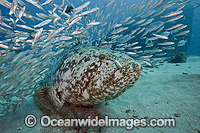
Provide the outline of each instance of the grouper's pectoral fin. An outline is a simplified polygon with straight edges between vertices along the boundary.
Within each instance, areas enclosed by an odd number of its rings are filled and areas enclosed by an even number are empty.
[[[33,94],[34,103],[37,107],[38,108],[45,114],[51,115],[52,114],[57,114],[58,112],[63,106],[65,102],[64,98],[62,97],[64,96],[63,93],[64,93],[59,87],[49,86],[48,87],[44,87],[37,90],[36,89],[34,96]]]

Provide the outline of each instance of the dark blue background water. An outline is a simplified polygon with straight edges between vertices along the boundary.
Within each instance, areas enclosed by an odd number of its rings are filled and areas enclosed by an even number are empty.
[[[192,14],[192,11],[188,11],[189,13],[191,12],[191,14],[193,17],[192,29],[191,34],[191,39],[190,44],[187,51],[187,55],[193,55],[200,56],[200,7],[199,7],[195,9],[194,10]],[[193,2],[195,2],[200,3],[200,1],[198,0],[194,0],[190,3],[195,7],[198,5]]]
[[[200,56],[200,7],[193,10],[188,10],[188,11],[184,13],[187,14],[191,15],[193,20],[191,21],[192,23],[192,28],[189,35],[191,37],[189,41],[187,50],[185,51],[187,56],[192,55]],[[125,6],[124,6],[122,11],[117,15],[119,16],[114,16],[112,13],[111,15],[107,20],[108,23],[118,17],[118,21],[121,20],[125,19],[122,14],[126,11],[126,6],[128,5],[129,7],[135,3],[142,1],[140,0],[131,0],[126,0],[124,3]],[[49,14],[48,11],[48,10],[52,10],[52,6],[48,5],[43,6],[46,12],[44,12],[31,4],[25,1],[25,3],[27,3],[26,11],[30,12],[30,14],[36,16],[35,13],[45,13]],[[96,7],[96,5],[101,8],[102,10],[105,4],[106,4],[107,0],[92,0],[89,6],[88,6],[90,9]],[[6,16],[6,18],[8,18],[12,17],[15,18],[14,14],[11,16],[7,13],[9,13],[9,9],[6,8],[1,5],[2,16]],[[24,17],[21,18],[27,23],[25,24],[32,27],[41,22],[36,20],[35,22]],[[86,0],[82,2],[80,1],[82,0],[74,0],[72,1],[71,1],[75,7],[77,7],[81,5],[86,2],[88,2]],[[189,5],[193,7],[195,7],[198,5],[193,2],[200,2],[199,0],[194,0],[185,5]],[[123,1],[119,0],[115,0],[116,6],[114,10],[114,12],[115,12],[118,7],[119,9],[118,5]],[[58,5],[61,5],[63,1],[59,0],[54,0],[54,3]],[[27,30],[17,27],[17,30],[26,31],[28,32],[30,30]],[[105,16],[105,15],[109,13],[109,9],[106,9],[106,10],[103,15]],[[129,12],[126,14],[126,18],[128,16],[132,16],[132,14],[133,13]],[[43,27],[45,30],[49,29],[48,25],[47,25]],[[41,0],[40,3],[43,3],[47,0]],[[24,24],[20,21],[18,21],[17,24]],[[96,13],[92,13],[93,17],[97,14]],[[8,1],[12,3],[12,0],[8,0]],[[66,2],[65,1],[65,6],[66,4],[70,5]],[[113,6],[112,5],[108,7],[110,8]],[[0,39],[1,41],[3,38]],[[167,1],[169,0],[164,0]]]

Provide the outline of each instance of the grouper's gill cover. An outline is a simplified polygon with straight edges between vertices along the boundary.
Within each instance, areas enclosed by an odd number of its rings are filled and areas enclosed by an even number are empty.
[[[77,105],[85,105],[83,106],[99,104],[105,101],[116,98],[124,92],[129,88],[133,86],[133,85],[138,79],[141,73],[142,69],[141,65],[132,59],[132,58],[125,54],[117,51],[113,51],[108,49],[94,47],[92,46],[86,46],[78,46],[73,49],[61,59],[52,77],[53,77],[52,82],[54,83],[54,87],[48,88],[48,98],[54,105],[58,107],[62,107],[65,102],[70,103]]]

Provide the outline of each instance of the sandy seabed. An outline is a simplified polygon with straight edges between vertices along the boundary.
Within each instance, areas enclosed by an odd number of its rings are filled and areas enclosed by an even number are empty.
[[[117,98],[113,100],[109,101],[109,105],[102,104],[100,108],[106,109],[108,114],[109,118],[135,118],[147,118],[147,120],[154,118],[175,118],[176,122],[176,127],[135,127],[129,131],[124,127],[109,127],[105,129],[105,133],[124,133],[128,132],[141,133],[149,133],[158,132],[163,133],[167,132],[184,133],[188,132],[200,133],[200,57],[191,56],[187,58],[187,63],[175,63],[177,64],[165,63],[159,65],[159,68],[153,68],[145,69],[140,78],[134,86],[128,90],[123,94]],[[39,120],[37,124],[33,128],[29,128],[25,126],[24,121],[25,117],[29,114],[34,114],[38,119],[43,115],[35,106],[32,99],[31,99],[19,107],[16,112],[0,117],[0,132],[7,133],[27,132],[32,133],[41,132],[45,132],[46,128],[41,127]]]

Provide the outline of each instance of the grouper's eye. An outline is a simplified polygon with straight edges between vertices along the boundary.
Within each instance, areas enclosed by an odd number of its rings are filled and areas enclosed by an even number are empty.
[[[104,60],[106,56],[104,54],[100,54],[99,57],[100,60]]]

